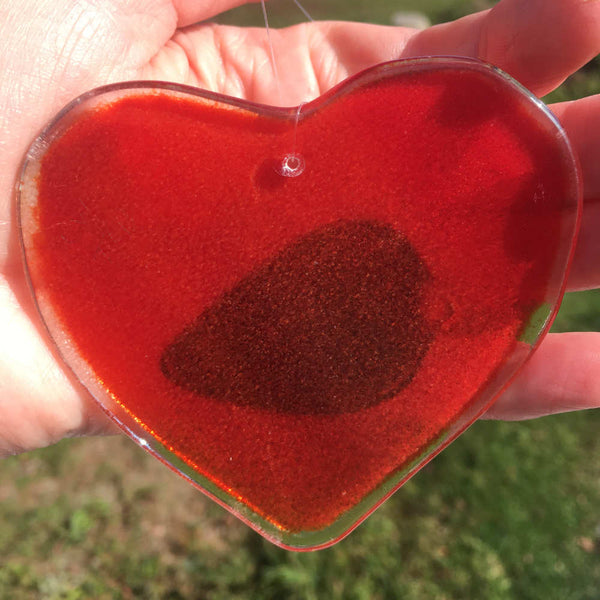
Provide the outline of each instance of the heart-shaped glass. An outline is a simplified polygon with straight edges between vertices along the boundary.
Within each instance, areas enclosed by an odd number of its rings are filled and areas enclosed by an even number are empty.
[[[454,58],[426,58],[382,64],[358,74],[312,102],[290,109],[263,106],[179,85],[153,82],[118,84],[91,91],[68,105],[32,144],[25,161],[18,190],[20,229],[29,279],[42,318],[63,359],[115,422],[143,447],[276,544],[293,549],[322,548],[340,539],[482,413],[509,382],[548,330],[561,298],[579,221],[581,189],[577,165],[564,133],[548,108],[504,73],[477,61]]]

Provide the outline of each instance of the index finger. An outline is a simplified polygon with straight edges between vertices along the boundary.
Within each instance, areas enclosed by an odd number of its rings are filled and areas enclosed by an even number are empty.
[[[600,52],[600,0],[502,0],[493,9],[472,15],[451,23],[436,26],[415,34],[407,44],[402,56],[442,54],[454,54],[478,58],[498,66],[539,96],[544,95],[557,87],[570,75]]]
[[[261,0],[206,0],[202,1],[194,0],[172,0],[172,4],[177,14],[177,26],[181,28],[209,19],[219,14],[228,10],[244,4],[259,2]]]
[[[600,52],[600,0],[502,0],[492,9],[476,13],[449,23],[434,26],[420,32],[407,28],[341,22],[316,22],[305,25],[302,35],[309,42],[310,54],[320,93],[338,83],[343,79],[378,62],[421,56],[448,55],[472,57],[494,64],[508,73],[538,96],[543,96],[560,85],[563,81]],[[293,53],[290,42],[298,35],[298,27],[281,31],[280,37],[281,47],[276,47],[276,56]],[[289,82],[283,80],[284,89]]]
[[[600,157],[600,138],[597,132],[600,125],[600,94],[570,102],[552,105],[552,110],[559,120],[567,133],[580,162],[584,189],[584,203],[580,232],[567,286],[570,291],[595,288],[600,286],[600,228],[600,171],[598,164]]]

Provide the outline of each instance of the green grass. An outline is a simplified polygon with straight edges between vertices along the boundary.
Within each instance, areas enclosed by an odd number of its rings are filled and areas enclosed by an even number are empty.
[[[559,313],[553,325],[552,331],[556,332],[573,331],[600,331],[600,293],[597,289],[591,291],[566,294],[561,306]]]
[[[589,411],[518,423],[478,422],[399,491],[358,529],[333,548],[316,553],[293,554],[270,545],[128,441],[120,438],[73,440],[0,463],[0,600],[205,600],[338,600],[449,600],[470,598],[495,600],[599,600],[600,589],[600,411]],[[306,0],[305,5],[316,17],[367,20],[385,23],[401,3]],[[557,330],[600,330],[600,292],[567,295],[553,329]],[[567,99],[600,90],[600,65],[595,61],[583,74],[571,79],[553,99]],[[401,7],[425,9],[434,21],[472,10],[474,3],[449,0],[412,0]],[[269,3],[275,25],[286,17],[277,13],[284,0]],[[256,23],[260,25],[260,9],[255,6],[245,10],[257,12]],[[230,19],[249,18],[237,12]]]

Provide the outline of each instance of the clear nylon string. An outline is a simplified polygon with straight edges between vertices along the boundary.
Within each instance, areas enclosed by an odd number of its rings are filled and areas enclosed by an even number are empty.
[[[275,79],[279,101],[279,105],[282,105],[282,93],[279,75],[275,58],[274,48],[273,46],[268,19],[265,2],[265,0],[261,0],[261,4],[265,26],[267,38],[268,43],[270,52],[272,67]]]
[[[297,133],[301,111],[305,103],[300,103],[297,108],[294,129],[292,151],[284,156],[277,168],[277,172],[284,177],[295,177],[303,173],[305,168],[304,158],[297,151]],[[267,13],[265,0],[261,0],[261,4],[270,54],[273,72],[275,79],[279,103],[280,107],[283,103],[283,98],[281,85],[281,81],[279,76]],[[298,0],[293,0],[294,4],[298,7],[307,19],[312,22],[313,20],[311,16]]]

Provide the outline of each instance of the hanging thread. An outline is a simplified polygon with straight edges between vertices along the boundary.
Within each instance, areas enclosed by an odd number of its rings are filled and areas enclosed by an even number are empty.
[[[305,103],[303,101],[297,108],[294,126],[292,151],[284,156],[276,168],[276,170],[281,176],[288,177],[296,177],[302,174],[305,169],[305,162],[303,156],[297,152],[297,133],[300,117],[301,110]],[[283,98],[280,79],[276,61],[275,55],[267,13],[265,0],[261,0],[261,5],[273,71],[280,105],[283,105]],[[300,4],[299,0],[293,0],[294,4],[299,8],[307,19],[312,22],[313,20],[311,16],[305,8]]]
[[[274,49],[271,37],[270,30],[267,13],[266,9],[265,0],[261,0],[261,4],[265,26],[265,27],[270,54],[273,72],[276,84],[278,94],[279,104],[282,105],[282,94],[279,75],[275,58]]]

